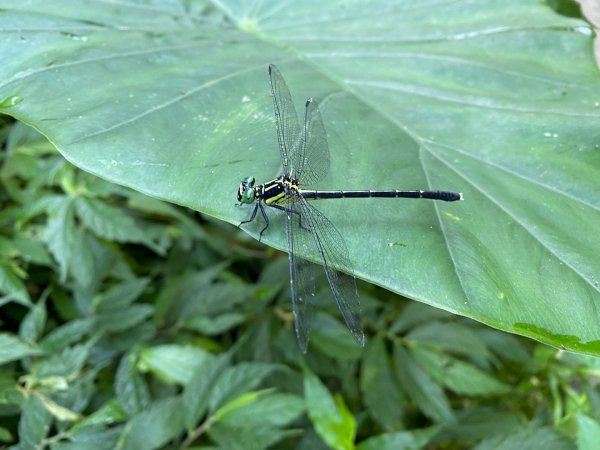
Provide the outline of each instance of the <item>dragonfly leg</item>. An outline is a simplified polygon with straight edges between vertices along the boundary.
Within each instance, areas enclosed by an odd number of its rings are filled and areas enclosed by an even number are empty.
[[[310,231],[310,228],[306,227],[302,224],[302,215],[297,211],[289,209],[279,205],[268,205],[270,206],[285,212],[287,214],[294,214],[298,216],[300,229],[301,228],[305,230]]]
[[[260,208],[261,213],[265,221],[265,225],[263,229],[261,231],[259,237],[259,242],[261,241],[263,232],[269,227],[270,223],[268,216],[261,202],[257,203],[257,208]]]
[[[261,231],[259,237],[259,242],[261,241],[263,232],[267,229],[270,224],[270,222],[267,215],[265,210],[264,209],[262,202],[257,202],[257,203],[251,215],[248,219],[241,222],[238,226],[238,228],[242,226],[241,225],[252,222],[255,220],[259,208],[264,219],[266,224],[262,230]]]
[[[238,226],[238,228],[242,226],[243,224],[252,222],[255,219],[260,203],[257,203],[249,219],[242,221]]]

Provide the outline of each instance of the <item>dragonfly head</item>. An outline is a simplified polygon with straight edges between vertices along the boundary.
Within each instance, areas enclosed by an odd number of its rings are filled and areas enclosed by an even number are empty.
[[[255,182],[255,177],[248,177],[243,179],[242,178],[238,191],[237,198],[240,204],[252,204],[255,200],[255,190],[254,186]]]

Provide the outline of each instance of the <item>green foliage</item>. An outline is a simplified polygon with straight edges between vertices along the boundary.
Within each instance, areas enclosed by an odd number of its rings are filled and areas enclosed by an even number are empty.
[[[493,326],[566,349],[600,355],[597,306],[600,302],[600,169],[598,130],[600,79],[592,53],[593,32],[572,0],[408,0],[332,1],[234,0],[136,0],[120,1],[58,0],[0,0],[0,110],[42,132],[70,162],[103,178],[237,225],[250,213],[234,204],[238,180],[251,175],[261,182],[281,174],[266,73],[269,62],[280,66],[299,108],[308,96],[319,102],[331,149],[331,174],[317,187],[325,189],[439,189],[463,192],[466,201],[454,203],[357,199],[318,205],[341,231],[351,253],[346,271],[399,294]],[[0,243],[1,247],[58,263],[61,283],[72,277],[83,285],[98,283],[98,271],[92,266],[99,240],[144,247],[154,255],[167,255],[175,238],[142,215],[151,214],[152,206],[132,197],[133,213],[106,201],[114,187],[86,186],[80,195],[81,183],[59,165],[45,168],[66,193],[55,192],[29,202],[25,217],[51,211],[41,231],[43,239]],[[244,315],[231,304],[244,302],[244,287],[238,284],[222,301],[209,304],[206,314],[181,312],[186,327],[213,337],[243,323]],[[23,305],[31,301],[14,264],[0,262],[0,287]],[[263,241],[284,251],[287,244],[279,214]],[[150,310],[130,307],[121,323],[126,329]],[[168,290],[191,289],[197,274],[184,274]],[[18,167],[25,177],[36,167],[34,155],[21,156]],[[19,185],[6,186],[14,197],[25,199],[37,185],[20,192]],[[322,346],[333,353],[336,330]],[[261,223],[243,227],[256,238]],[[188,224],[177,222],[184,235],[191,232]],[[424,398],[431,389],[421,385]],[[104,327],[113,320],[107,313]]]
[[[117,2],[0,0],[0,111],[24,122],[0,121],[0,447],[67,450],[128,448],[332,449],[594,449],[600,437],[600,364],[595,357],[571,354],[494,330],[441,309],[567,348],[600,355],[597,307],[599,299],[598,73],[590,54],[591,34],[571,1],[547,1],[562,17],[538,0],[390,2],[322,2],[159,0]],[[309,354],[302,358],[296,342],[289,299],[287,258],[210,216],[237,224],[248,212],[234,205],[235,184],[242,176],[273,177],[279,166],[266,74],[267,63],[279,63],[298,102],[311,95],[320,101],[332,150],[332,173],[325,188],[439,188],[463,191],[467,200],[458,205],[380,202],[365,221],[366,202],[328,203],[322,206],[349,242],[353,274],[424,303],[409,302],[373,285],[360,285],[367,345],[356,347],[331,302],[318,310]],[[284,249],[285,237],[275,218],[265,242]],[[157,198],[207,213],[204,217]]]
[[[294,335],[287,286],[287,260],[284,255],[258,246],[236,228],[226,228],[198,215],[101,180],[70,166],[44,138],[21,124],[3,124],[2,134],[6,139],[0,171],[1,233],[0,259],[16,283],[1,285],[0,391],[0,442],[18,449],[49,448],[61,450],[201,448],[253,449],[276,448],[390,449],[527,448],[594,448],[600,428],[600,393],[596,387],[600,364],[596,358],[558,351],[398,297],[374,286],[361,285],[366,329],[370,337],[364,350],[356,346],[331,304],[317,315],[309,354],[302,360]]]
[[[342,398],[338,396],[334,399],[322,382],[312,373],[307,369],[304,370],[304,390],[306,401],[307,413],[313,424],[317,433],[329,447],[338,450],[349,450],[354,448],[354,444],[356,429],[356,421],[347,408]]]

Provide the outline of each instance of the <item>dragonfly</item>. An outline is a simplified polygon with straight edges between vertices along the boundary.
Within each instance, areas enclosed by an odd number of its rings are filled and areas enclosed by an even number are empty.
[[[304,121],[300,122],[289,90],[281,73],[272,63],[268,68],[271,92],[274,106],[278,143],[283,171],[282,175],[258,186],[254,177],[247,177],[241,180],[237,194],[238,205],[255,205],[250,217],[240,223],[240,227],[255,220],[259,211],[265,223],[260,232],[259,241],[270,224],[267,208],[284,212],[289,262],[291,295],[296,336],[302,352],[306,354],[316,298],[315,293],[318,265],[298,255],[314,255],[323,267],[334,298],[351,335],[360,346],[364,346],[364,334],[361,322],[360,301],[354,277],[347,273],[352,273],[352,265],[345,240],[334,224],[313,205],[313,200],[351,198],[406,198],[440,200],[450,202],[464,199],[461,193],[445,191],[409,190],[305,190],[320,181],[329,173],[330,155],[326,131],[317,102],[311,98],[306,100],[304,106]]]

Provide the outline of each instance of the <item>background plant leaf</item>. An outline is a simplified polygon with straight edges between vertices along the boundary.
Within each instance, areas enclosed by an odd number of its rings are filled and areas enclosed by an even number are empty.
[[[39,398],[34,395],[29,395],[24,403],[22,413],[19,424],[19,435],[21,439],[20,444],[26,448],[34,448],[40,445],[47,433],[52,417],[50,413]]]
[[[349,450],[354,448],[354,442],[356,431],[356,420],[349,412],[341,397],[334,397],[317,377],[305,367],[304,374],[304,391],[307,413],[312,422],[316,432],[329,447],[338,450]]]
[[[3,364],[7,362],[20,359],[27,356],[39,354],[43,352],[34,346],[28,343],[23,341],[17,337],[7,333],[0,333],[0,364]]]
[[[299,105],[309,95],[320,102],[332,150],[332,172],[321,188],[430,188],[463,191],[466,200],[460,204],[364,200],[329,202],[319,206],[339,227],[350,248],[353,274],[411,298],[514,332],[579,351],[600,353],[599,301],[600,147],[600,78],[591,55],[591,29],[580,20],[559,16],[539,0],[384,2],[308,1],[300,3],[223,1],[216,6],[202,1],[86,2],[82,1],[0,1],[3,63],[0,72],[0,110],[36,127],[75,165],[109,180],[237,224],[250,212],[233,204],[238,181],[251,174],[262,180],[278,174],[280,166],[266,77],[267,63],[278,63]],[[65,274],[72,262],[64,244],[68,239],[71,207],[68,200],[48,231],[62,231],[50,248]],[[281,223],[276,219],[263,241],[278,248],[286,248]],[[255,236],[260,226],[248,228]]]
[[[152,449],[160,448],[167,442],[175,436],[182,432],[184,428],[183,419],[183,410],[180,398],[169,398],[155,402],[151,407],[134,416],[132,420],[129,422],[120,438],[120,448],[127,449],[136,449],[142,447]]]

